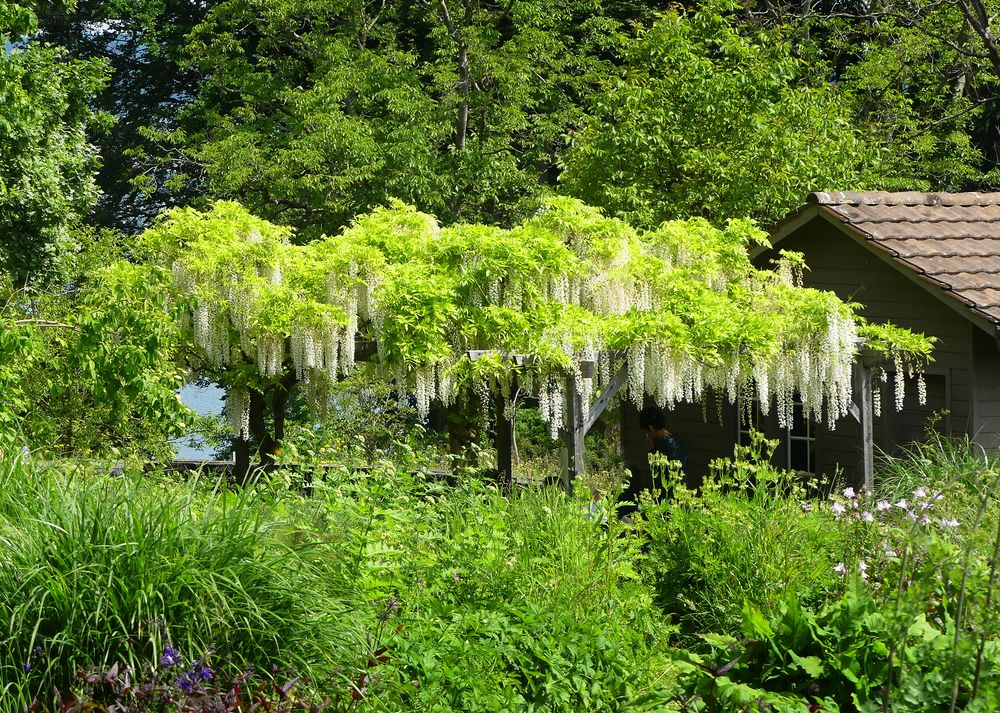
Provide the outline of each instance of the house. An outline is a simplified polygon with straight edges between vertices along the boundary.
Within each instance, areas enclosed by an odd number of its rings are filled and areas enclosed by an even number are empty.
[[[923,436],[929,427],[950,435],[967,434],[989,450],[1000,445],[1000,193],[835,193],[811,193],[805,204],[771,229],[772,249],[758,249],[752,256],[758,266],[767,266],[780,250],[803,252],[808,268],[804,280],[807,286],[834,291],[840,298],[864,304],[861,313],[873,321],[887,321],[937,338],[933,362],[926,371],[927,405],[919,406],[914,382],[908,379],[904,410],[897,412],[893,408],[891,364],[888,384],[882,384],[884,409],[872,420],[874,448],[890,453]],[[780,442],[774,459],[779,466],[800,471],[831,474],[839,469],[847,482],[860,482],[862,455],[859,425],[850,416],[838,422],[834,430],[799,417],[788,428],[780,429],[774,416],[761,419],[756,411],[748,416],[766,433]],[[682,404],[667,414],[670,428],[688,440],[690,476],[706,474],[710,459],[730,455],[751,424],[731,406],[723,409],[721,424],[712,405],[705,420],[702,405]],[[623,449],[631,467],[648,470],[636,408],[626,404],[622,410]]]

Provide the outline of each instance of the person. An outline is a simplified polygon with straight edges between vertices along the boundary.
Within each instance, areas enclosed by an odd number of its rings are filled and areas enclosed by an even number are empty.
[[[660,407],[650,406],[642,409],[639,415],[639,424],[645,435],[647,453],[660,453],[670,460],[680,462],[682,474],[687,472],[688,449],[686,443],[667,428],[665,415]],[[633,469],[627,488],[622,493],[618,501],[629,504],[620,505],[618,510],[620,517],[629,518],[637,509],[637,503],[642,491],[649,490],[658,498],[664,495],[660,484],[648,469]]]
[[[649,406],[642,409],[639,416],[639,424],[645,433],[647,452],[665,455],[669,460],[681,462],[681,471],[686,474],[687,468],[688,449],[685,443],[667,428],[665,415],[658,406]]]

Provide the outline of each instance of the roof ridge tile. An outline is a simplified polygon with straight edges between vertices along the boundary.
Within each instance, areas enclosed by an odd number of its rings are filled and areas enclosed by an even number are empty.
[[[986,206],[1000,204],[1000,192],[977,193],[973,192],[957,193],[935,192],[880,192],[876,191],[865,192],[837,191],[835,192],[812,192],[807,197],[807,202],[822,205],[834,206],[839,205],[875,205],[934,206],[938,205],[949,206]]]

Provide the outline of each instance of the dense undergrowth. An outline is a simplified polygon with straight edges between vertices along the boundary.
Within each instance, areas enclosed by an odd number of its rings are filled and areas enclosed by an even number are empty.
[[[973,446],[936,441],[882,465],[877,493],[859,493],[842,483],[808,484],[766,466],[766,443],[717,465],[699,494],[674,483],[670,501],[645,503],[634,523],[623,522],[582,486],[570,497],[553,488],[524,488],[508,497],[471,475],[451,485],[385,464],[367,473],[333,472],[304,496],[290,474],[235,492],[205,482],[62,466],[42,468],[7,459],[0,472],[0,679],[4,712],[61,705],[64,710],[189,711],[263,710],[482,711],[994,710],[1000,688],[1000,627],[995,594],[1000,513],[995,496],[1000,469]]]

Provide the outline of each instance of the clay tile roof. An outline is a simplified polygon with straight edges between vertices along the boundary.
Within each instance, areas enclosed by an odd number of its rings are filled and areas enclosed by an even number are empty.
[[[842,221],[872,244],[890,255],[895,262],[908,268],[953,296],[979,315],[1000,326],[1000,193],[838,192],[809,194],[808,201]]]

